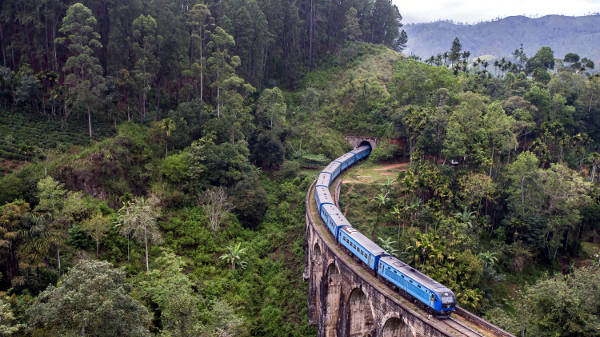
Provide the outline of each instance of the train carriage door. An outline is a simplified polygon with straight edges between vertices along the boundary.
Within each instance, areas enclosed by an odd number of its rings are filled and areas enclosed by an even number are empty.
[[[368,266],[370,267],[372,262],[373,256],[369,254],[368,262]]]

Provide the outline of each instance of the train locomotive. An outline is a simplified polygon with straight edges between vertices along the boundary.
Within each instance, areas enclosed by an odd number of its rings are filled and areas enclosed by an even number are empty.
[[[320,172],[315,187],[315,201],[319,214],[336,241],[370,269],[378,276],[411,296],[439,318],[447,318],[456,309],[456,299],[454,294],[451,290],[391,255],[352,226],[335,204],[329,190],[330,184],[345,170],[358,161],[368,156],[371,151],[370,145],[362,145],[334,160]]]

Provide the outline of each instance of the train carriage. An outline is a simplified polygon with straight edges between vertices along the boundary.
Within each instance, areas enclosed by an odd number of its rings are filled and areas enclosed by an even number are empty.
[[[340,163],[341,165],[341,169],[342,171],[346,169],[357,161],[356,156],[353,152],[349,152],[345,154],[336,159],[335,161]]]
[[[331,163],[324,168],[321,172],[322,173],[330,173],[331,175],[330,180],[330,184],[341,172],[341,163],[334,161],[331,162]]]
[[[319,175],[317,180],[316,187],[324,187],[328,188],[330,184],[331,178],[331,173],[327,172],[321,172]]]
[[[338,242],[349,250],[353,254],[375,271],[381,256],[386,255],[386,252],[380,247],[357,230],[351,227],[344,227],[339,230]]]
[[[455,309],[455,301],[454,294],[447,288],[396,258],[392,256],[383,256],[379,261],[377,272],[381,277],[387,280],[415,298],[439,314],[446,315]]]
[[[325,204],[321,209],[320,215],[330,231],[337,240],[339,236],[339,230],[346,226],[350,227],[352,226],[336,205]]]
[[[318,207],[319,214],[320,214],[322,206],[325,204],[330,204],[334,205],[334,203],[331,195],[329,189],[325,187],[320,186],[315,188],[315,200]]]
[[[366,157],[370,154],[371,150],[371,146],[367,145],[364,145],[357,148],[352,151],[350,151],[356,155],[356,161],[360,160]]]

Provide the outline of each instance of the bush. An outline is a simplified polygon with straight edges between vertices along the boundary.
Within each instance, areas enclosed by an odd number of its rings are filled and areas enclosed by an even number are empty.
[[[396,144],[383,144],[383,145],[376,147],[372,152],[370,156],[371,160],[381,162],[389,161],[403,157],[403,150]]]
[[[287,160],[289,161],[284,161],[279,170],[275,172],[275,176],[282,178],[291,178],[296,176],[300,167],[300,164],[296,161],[291,161]]]

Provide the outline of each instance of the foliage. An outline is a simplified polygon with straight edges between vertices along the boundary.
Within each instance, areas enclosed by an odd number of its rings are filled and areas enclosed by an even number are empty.
[[[63,70],[66,74],[65,83],[68,97],[67,102],[71,104],[75,109],[86,106],[88,117],[89,137],[92,138],[91,114],[92,106],[98,102],[104,82],[102,74],[102,69],[98,59],[94,55],[94,49],[102,47],[100,36],[94,29],[97,22],[90,9],[80,3],[75,3],[68,8],[65,16],[62,21],[62,25],[59,31],[67,36],[64,38],[57,38],[57,43],[63,43],[67,42],[67,48],[71,55],[66,61]]]
[[[595,266],[577,269],[571,274],[566,276],[558,275],[551,278],[541,280],[535,284],[529,286],[519,295],[518,306],[513,314],[503,315],[503,319],[498,321],[507,328],[517,334],[524,336],[538,336],[542,335],[571,336],[583,335],[588,336],[595,336],[599,335],[600,320],[598,318],[598,304],[600,300],[597,290],[600,284],[600,274]]]
[[[148,310],[129,295],[130,287],[125,281],[125,272],[115,269],[107,262],[85,261],[80,262],[69,271],[61,280],[57,287],[51,285],[39,295],[27,312],[29,328],[41,332],[46,331],[52,335],[76,335],[82,333],[91,336],[150,336],[147,328],[149,321]]]
[[[153,264],[157,267],[145,274],[140,275],[137,288],[135,291],[136,295],[158,307],[155,315],[161,324],[161,336],[174,336],[178,337],[197,336],[202,331],[200,307],[200,299],[193,289],[193,284],[187,275],[182,272],[186,265],[182,258],[169,251],[164,251]]]

